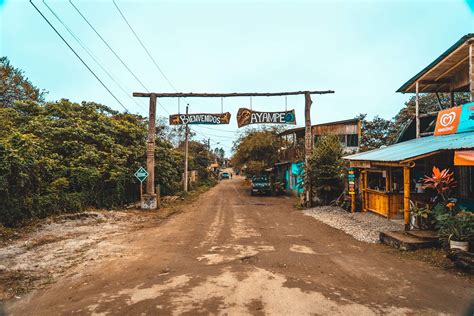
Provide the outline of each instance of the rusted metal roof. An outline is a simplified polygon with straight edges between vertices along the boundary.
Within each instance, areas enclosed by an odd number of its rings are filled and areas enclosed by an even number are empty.
[[[474,147],[474,132],[465,132],[467,133],[453,134],[442,136],[430,136],[411,140],[366,152],[356,154],[343,157],[345,159],[355,161],[367,161],[390,162],[398,162],[407,160],[431,153],[444,150],[470,149]]]

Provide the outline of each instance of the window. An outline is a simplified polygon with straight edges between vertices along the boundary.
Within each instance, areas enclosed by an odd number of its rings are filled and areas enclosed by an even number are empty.
[[[358,139],[358,134],[348,134],[347,137],[347,147],[357,147],[358,145],[359,140]]]

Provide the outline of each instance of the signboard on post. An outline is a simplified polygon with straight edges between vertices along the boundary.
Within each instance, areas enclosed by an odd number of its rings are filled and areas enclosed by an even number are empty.
[[[228,111],[224,113],[216,114],[205,113],[189,114],[174,114],[169,116],[169,124],[172,125],[201,124],[213,125],[224,124],[229,124],[230,122],[231,115]]]
[[[148,176],[149,175],[147,171],[142,167],[141,167],[135,172],[134,176],[141,182],[139,183],[143,183]]]
[[[246,108],[239,108],[237,115],[237,122],[239,128],[250,124],[290,124],[295,125],[296,123],[295,114],[294,110],[278,112],[262,112],[254,111],[250,109]]]

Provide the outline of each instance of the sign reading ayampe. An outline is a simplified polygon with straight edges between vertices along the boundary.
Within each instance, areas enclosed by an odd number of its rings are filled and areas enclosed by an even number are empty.
[[[239,128],[250,124],[290,124],[295,125],[296,123],[295,114],[294,110],[278,112],[259,112],[246,108],[239,108],[237,115],[237,122]]]

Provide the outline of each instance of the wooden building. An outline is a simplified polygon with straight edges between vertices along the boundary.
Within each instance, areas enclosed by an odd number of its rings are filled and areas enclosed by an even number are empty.
[[[303,190],[302,184],[303,178],[304,162],[304,149],[305,127],[289,129],[277,135],[283,139],[284,147],[280,150],[278,163],[276,163],[274,168],[277,178],[284,182],[286,192],[296,195],[302,194]],[[361,123],[359,119],[350,119],[346,120],[324,123],[311,126],[312,136],[315,143],[320,136],[331,134],[338,136],[346,154],[357,152],[359,148],[361,132]]]
[[[468,206],[474,205],[474,170],[468,161],[456,162],[458,156],[470,155],[474,147],[474,132],[439,136],[431,136],[415,139],[378,149],[344,157],[350,162],[350,166],[359,170],[359,189],[361,194],[363,211],[371,211],[389,218],[404,218],[405,224],[408,224],[410,207],[410,202],[422,204],[428,202],[429,196],[423,191],[421,180],[425,175],[431,175],[433,166],[443,169],[448,168],[455,172],[455,177],[459,183],[456,194],[461,204]]]
[[[453,45],[430,64],[401,86],[397,91],[403,93],[416,93],[416,112],[415,116],[416,130],[416,138],[420,137],[420,119],[418,99],[420,93],[450,93],[450,107],[456,106],[455,102],[454,93],[467,92],[470,94],[470,101],[474,102],[474,32],[464,36]],[[440,109],[447,107],[440,103]]]
[[[447,106],[439,102],[440,110],[445,111],[456,106],[454,93],[469,92],[471,102],[474,101],[474,34],[467,34],[416,75],[400,87],[396,92],[409,93],[416,93],[416,112],[413,122],[404,128],[396,144],[375,150],[343,157],[350,161],[350,166],[359,170],[359,190],[361,194],[363,210],[375,212],[388,218],[403,218],[407,229],[409,222],[410,203],[426,203],[429,197],[422,191],[421,178],[426,175],[431,175],[432,167],[447,168],[455,172],[455,177],[458,182],[456,196],[460,202],[470,208],[474,208],[474,113],[466,111],[474,111],[474,102],[466,110],[464,125],[468,125],[465,132],[459,133],[455,130],[447,135],[433,136],[434,124],[440,121],[439,113],[419,116],[419,93],[450,93],[450,104]]]

